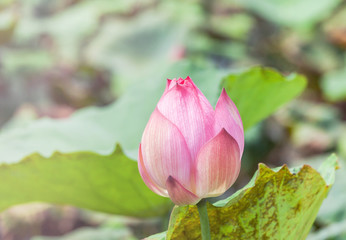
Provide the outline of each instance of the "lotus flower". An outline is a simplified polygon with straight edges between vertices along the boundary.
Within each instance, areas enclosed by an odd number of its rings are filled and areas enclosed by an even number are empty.
[[[223,89],[214,110],[206,98],[189,77],[185,79],[168,79],[166,88],[148,122],[143,134],[139,150],[138,164],[140,173],[146,185],[154,192],[165,197],[169,197],[177,205],[197,204],[202,198],[219,196],[225,192],[236,180],[240,171],[241,161],[244,145],[244,133],[241,118],[235,105]]]

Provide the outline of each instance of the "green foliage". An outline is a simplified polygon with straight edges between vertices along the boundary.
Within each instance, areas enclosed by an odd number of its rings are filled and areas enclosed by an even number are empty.
[[[136,158],[137,150],[143,130],[165,86],[165,78],[184,77],[188,75],[193,79],[214,106],[220,93],[219,87],[221,76],[226,74],[206,67],[202,68],[188,63],[180,63],[162,71],[163,73],[142,81],[130,89],[116,102],[105,108],[89,108],[79,111],[69,119],[61,121],[46,119],[40,120],[25,128],[6,131],[0,134],[0,151],[2,158],[1,162],[10,163],[16,162],[35,151],[47,157],[56,150],[63,152],[90,151],[108,155],[113,149],[116,142],[120,143],[127,155]],[[243,119],[244,128],[247,128],[266,117],[284,103],[289,101],[300,93],[305,85],[305,79],[299,75],[291,75],[286,78],[270,69],[256,67],[243,72],[230,74],[224,81],[223,85],[236,104]]]
[[[319,212],[318,217],[318,222],[325,225],[329,225],[335,222],[343,222],[346,218],[346,194],[345,190],[346,176],[345,162],[344,159],[340,159],[340,169],[335,176],[336,180],[331,191],[330,190],[329,196],[323,204]],[[309,159],[309,162],[313,163],[317,161],[320,161],[319,157],[316,159]]]
[[[268,116],[280,107],[280,106],[289,101],[301,93],[304,89],[306,85],[306,80],[302,75],[292,74],[286,77],[275,71],[268,68],[255,67],[241,73],[232,74],[225,78],[222,85],[236,105],[242,118],[244,129],[246,129]]]
[[[331,225],[321,230],[316,233],[313,233],[308,236],[307,240],[324,240],[328,239],[339,240],[344,240],[346,237],[346,220],[340,222],[338,222]]]
[[[150,236],[144,239],[151,240],[165,240],[166,238],[166,236],[167,232],[164,232],[160,233]]]
[[[78,112],[69,119],[65,120],[56,120],[46,119],[40,120],[24,129],[16,129],[4,131],[0,136],[0,154],[2,158],[1,162],[13,165],[0,165],[0,175],[6,184],[0,184],[0,193],[8,196],[0,201],[0,208],[3,209],[16,204],[35,201],[75,205],[76,206],[105,212],[143,217],[148,216],[161,215],[168,210],[169,200],[155,195],[144,184],[137,170],[137,163],[127,157],[136,158],[142,132],[165,86],[165,78],[184,77],[190,75],[214,106],[220,93],[220,80],[223,72],[210,69],[197,67],[187,63],[172,66],[164,75],[142,81],[132,88],[113,104],[104,108],[89,108]],[[249,127],[276,110],[280,105],[296,96],[305,86],[304,78],[296,75],[285,78],[273,70],[258,68],[254,68],[240,73],[233,73],[226,78],[224,85],[237,105],[243,119],[245,128]],[[114,153],[107,156],[113,149],[116,142],[120,143],[124,150],[125,156],[119,149]],[[36,154],[25,157],[36,151],[41,155]],[[57,150],[61,152],[49,156]],[[142,195],[146,196],[147,200],[143,200]],[[84,179],[85,173],[90,174]]]
[[[20,50],[16,51],[9,51],[4,53],[4,58],[3,65],[7,72],[15,73],[19,71],[23,71],[28,70],[32,71],[37,70],[42,70],[51,68],[53,66],[53,62],[52,57],[47,53],[48,52],[35,50],[36,51],[24,50]]]
[[[4,209],[12,205],[35,201],[74,205],[80,207],[111,213],[141,217],[162,215],[169,210],[170,200],[156,195],[146,187],[138,172],[137,163],[126,156],[118,149],[112,155],[105,155],[113,151],[115,142],[120,142],[123,147],[127,148],[127,154],[136,157],[142,132],[165,86],[165,78],[172,78],[177,76],[186,76],[190,73],[197,83],[207,88],[206,95],[219,91],[218,86],[208,79],[221,79],[221,74],[214,71],[197,68],[186,63],[173,68],[166,73],[164,77],[160,77],[141,82],[113,104],[105,108],[91,108],[83,110],[66,120],[60,120],[42,119],[23,129],[16,129],[4,131],[0,137],[0,150],[1,156],[0,175],[3,182],[0,186],[0,193],[7,196],[0,200],[0,209]],[[34,152],[41,153],[25,157]],[[57,150],[61,152],[49,156]]]
[[[330,72],[326,74],[322,80],[322,89],[325,96],[328,100],[333,101],[342,101],[346,100],[346,68],[343,68],[343,69]]]
[[[260,1],[252,0],[246,0],[241,2],[250,9],[261,15],[263,17],[276,23],[284,25],[297,27],[301,27],[305,25],[315,23],[320,20],[328,16],[331,12],[338,4],[341,0],[320,0],[317,5],[315,0],[307,0],[303,1],[297,0],[283,0],[279,1],[273,0],[264,0]]]
[[[30,12],[40,5],[38,1],[23,1],[22,6],[28,10],[23,13],[23,21],[21,21],[15,36],[16,40],[22,42],[37,38],[41,34],[48,34],[53,37],[62,56],[64,60],[74,61],[77,57],[78,52],[82,44],[82,41],[91,36],[96,31],[99,26],[99,18],[105,14],[120,13],[130,9],[133,5],[134,1],[117,1],[117,5],[105,0],[93,1],[87,0],[85,1],[80,1],[63,11],[58,12],[50,17],[40,18],[33,17],[34,13]],[[50,1],[45,4],[46,9],[50,9],[59,8],[59,1]]]
[[[98,229],[88,228],[84,227],[76,230],[64,236],[60,237],[35,237],[31,239],[34,240],[115,240],[120,239],[133,240],[137,239],[130,235],[131,234],[130,230],[125,228],[119,229],[104,228]]]
[[[66,152],[89,151],[96,152],[102,154],[108,154],[112,152],[117,141],[121,145],[127,155],[137,159],[137,153],[142,133],[149,118],[165,87],[166,82],[166,78],[185,77],[189,74],[201,88],[207,97],[215,104],[219,93],[219,82],[223,73],[212,69],[197,67],[187,63],[182,63],[173,66],[169,69],[164,69],[158,74],[148,79],[144,79],[130,89],[118,100],[114,103],[106,107],[102,108],[90,107],[77,112],[69,119],[63,120],[42,119],[37,121],[29,126],[22,128],[4,131],[0,136],[0,153],[2,158],[0,163],[12,163],[17,162],[26,156],[36,151],[46,157],[47,157],[55,151]]]
[[[0,176],[2,183],[0,186],[0,194],[5,197],[0,199],[0,211],[12,205],[36,201],[46,202],[60,204],[70,204],[81,207],[108,213],[140,217],[156,216],[166,213],[171,205],[170,201],[155,194],[146,187],[139,174],[136,162],[126,157],[118,145],[114,152],[110,155],[105,156],[89,152],[82,152],[66,154],[55,152],[50,158],[45,158],[38,154],[34,154],[27,157],[18,164],[6,165],[1,165]]]
[[[259,164],[259,169],[257,173],[247,186],[237,192],[227,199],[208,205],[208,212],[211,229],[212,239],[304,239],[306,238],[322,203],[334,181],[335,170],[338,166],[336,156],[330,156],[322,165],[320,169],[320,173],[307,165],[292,170],[292,172],[285,166],[279,169],[271,170],[263,164]],[[197,206],[190,206],[175,207],[172,213],[166,239],[200,239],[200,226]]]
[[[333,183],[333,186],[328,194],[328,197],[324,200],[322,205],[318,213],[314,226],[324,226],[313,229],[315,231],[311,231],[307,238],[309,240],[323,240],[327,239],[334,240],[340,240],[345,239],[346,233],[345,225],[346,223],[345,219],[346,217],[346,194],[345,190],[346,176],[345,162],[343,158],[338,154],[338,163],[340,167],[338,171],[336,171],[335,176],[331,175],[330,181],[334,182],[334,176],[335,178],[335,183]],[[327,155],[325,154],[310,157],[298,162],[301,163],[306,163],[310,164],[315,167],[321,165],[318,171],[322,171],[323,165],[323,161]]]
[[[106,0],[50,0],[0,0],[0,125],[5,127],[0,129],[0,175],[15,173],[10,183],[5,177],[0,187],[4,206],[30,201],[46,201],[55,203],[76,204],[90,209],[97,205],[107,205],[104,200],[93,197],[106,195],[105,190],[83,182],[79,188],[75,186],[70,167],[80,161],[95,168],[88,171],[103,172],[102,162],[107,166],[119,161],[125,169],[132,169],[134,183],[146,189],[135,170],[138,147],[142,131],[164,88],[166,78],[191,76],[214,106],[220,92],[220,80],[232,68],[242,68],[255,65],[266,65],[286,72],[297,69],[309,79],[309,89],[304,96],[288,105],[270,119],[249,130],[250,126],[270,115],[278,107],[298,94],[303,84],[292,75],[297,87],[291,86],[287,77],[276,76],[283,81],[266,83],[268,74],[258,75],[254,69],[231,73],[236,79],[228,91],[240,109],[246,130],[246,150],[242,159],[243,166],[239,181],[243,183],[256,168],[258,161],[276,163],[296,161],[286,156],[297,156],[314,167],[313,159],[303,159],[311,155],[325,160],[324,153],[337,152],[341,166],[346,155],[346,129],[344,109],[345,91],[345,39],[346,7],[342,0],[245,0],[241,1],[125,0],[112,1]],[[336,182],[320,210],[310,239],[345,239],[346,199],[346,170],[342,166],[336,175]],[[29,238],[40,229],[28,231],[24,217],[18,216],[18,223],[10,219],[0,222],[0,239],[7,236]],[[75,238],[126,238],[126,234],[117,236],[115,231],[102,229],[66,235],[66,239]],[[118,193],[125,199],[132,197],[132,204],[143,206],[146,216],[160,214],[154,206],[146,205],[130,191],[129,195],[125,192]],[[118,101],[103,108],[89,108],[78,111],[70,118],[62,120],[42,119],[32,124],[33,120],[41,116],[62,117],[83,106],[108,104],[113,100]],[[118,183],[127,180],[116,171],[107,188],[120,191]],[[67,187],[65,198],[52,193],[54,188],[62,189],[70,184],[77,189],[74,197],[71,188]],[[6,192],[23,183],[23,179],[27,179],[26,188],[20,196],[21,188],[7,197]],[[203,65],[199,68],[188,64],[179,64],[167,69],[171,64],[180,59]],[[93,193],[90,201],[76,201],[83,185],[83,196]],[[120,144],[125,153],[114,154],[114,145]],[[244,83],[255,77],[259,88]],[[109,208],[100,211],[121,212],[117,207]],[[57,165],[61,179],[50,169]],[[37,175],[27,173],[34,168],[40,170]],[[13,208],[3,214],[2,218],[17,209]],[[165,238],[165,233],[156,236],[156,240]],[[24,212],[32,214],[29,204]],[[244,73],[249,73],[249,80],[244,80]],[[52,173],[49,180],[43,171]],[[39,162],[44,162],[42,168],[35,166]],[[41,187],[45,180],[46,185],[49,191]],[[284,100],[287,88],[290,95]],[[7,220],[12,229],[4,226]],[[211,4],[204,8],[202,2]],[[218,69],[210,69],[209,63]],[[69,178],[63,180],[66,171]],[[34,189],[32,194],[27,188]],[[71,164],[65,163],[71,159]]]
[[[338,143],[338,147],[340,154],[341,155],[342,155],[345,160],[346,158],[346,128],[342,131],[341,136]]]

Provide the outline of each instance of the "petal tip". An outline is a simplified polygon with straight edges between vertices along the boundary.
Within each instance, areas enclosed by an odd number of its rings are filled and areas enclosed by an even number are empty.
[[[185,205],[193,205],[199,202],[200,198],[188,190],[173,177],[171,176],[167,177],[166,185],[169,196],[171,199],[175,204],[180,206]]]
[[[218,135],[220,134],[224,135],[222,134],[226,134],[232,137],[233,138],[224,127],[220,130],[220,131]]]
[[[222,93],[221,91],[220,97],[226,98],[224,97],[229,98],[230,98],[226,90],[224,89],[226,88],[222,88]]]
[[[175,79],[171,80],[173,79],[168,79],[167,77],[166,83],[166,87],[165,91],[168,91],[170,88],[171,82]]]

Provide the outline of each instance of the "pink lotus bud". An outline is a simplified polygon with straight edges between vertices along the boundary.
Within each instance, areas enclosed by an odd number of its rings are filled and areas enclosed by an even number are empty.
[[[223,89],[214,110],[206,98],[189,77],[185,79],[180,79],[167,80],[167,86],[152,115],[144,131],[139,149],[139,157],[138,162],[140,174],[148,187],[153,191],[161,196],[170,197],[176,205],[197,204],[202,198],[218,196],[224,193],[236,180],[240,171],[241,161],[244,145],[244,133],[240,116],[235,105]]]

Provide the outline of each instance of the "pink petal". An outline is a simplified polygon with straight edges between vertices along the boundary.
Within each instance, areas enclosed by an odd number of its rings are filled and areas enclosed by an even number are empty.
[[[169,89],[170,91],[171,86],[170,88],[172,82],[176,81],[174,80],[176,79],[170,80],[172,79],[167,79],[166,86],[166,90],[165,88],[164,95]]]
[[[168,196],[167,190],[164,189],[158,186],[152,179],[146,169],[144,165],[143,160],[142,154],[141,145],[139,147],[138,162],[138,166],[140,174],[143,180],[148,187],[150,189],[157,194],[165,197],[169,197]]]
[[[192,85],[193,85],[198,96],[200,105],[203,111],[204,112],[208,114],[206,115],[210,118],[209,121],[210,123],[214,123],[214,110],[207,98],[204,95],[200,90],[194,83],[188,75],[187,78],[184,80],[190,81]]]
[[[223,128],[218,135],[205,144],[199,153],[196,163],[196,180],[197,188],[196,192],[198,196],[207,197],[218,196],[222,194],[234,183],[238,176],[241,165],[241,156],[239,151],[239,147],[236,140]]]
[[[215,121],[216,127],[215,131],[218,132],[224,127],[230,135],[236,140],[240,148],[241,155],[243,153],[244,145],[244,132],[242,123],[240,115],[235,105],[226,92],[224,88],[218,100],[215,111]]]
[[[184,205],[193,204],[193,205],[199,202],[200,198],[188,190],[182,185],[176,179],[171,176],[169,176],[167,180],[166,185],[168,192],[169,196],[173,202],[177,205]]]
[[[143,134],[141,143],[143,158],[143,165],[154,182],[161,188],[165,188],[167,178],[170,175],[179,180],[185,187],[190,188],[194,182],[191,182],[191,176],[190,174],[192,161],[190,153],[183,136],[175,125],[162,115],[158,109],[156,108],[152,114]]]
[[[191,154],[192,159],[195,159],[199,150],[208,140],[214,136],[214,110],[206,98],[193,83],[190,78],[185,79],[181,79],[175,80],[173,79],[169,86],[169,90],[162,96],[157,106],[160,112],[168,119],[178,127],[185,139]]]

